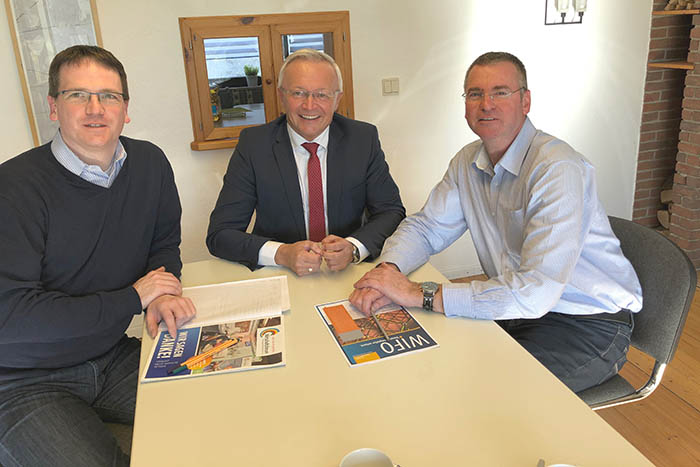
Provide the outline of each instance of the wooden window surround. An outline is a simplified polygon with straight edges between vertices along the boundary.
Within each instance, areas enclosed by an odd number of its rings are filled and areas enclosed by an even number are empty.
[[[300,35],[313,35],[323,37],[322,46],[325,52],[333,56],[343,75],[343,94],[337,112],[354,119],[352,75],[350,47],[349,11],[332,12],[322,12],[241,16],[189,17],[179,19],[184,60],[194,139],[190,146],[194,150],[204,150],[234,147],[243,128],[271,121],[283,113],[277,94],[277,78],[284,59],[290,52],[289,44]],[[248,59],[259,63],[260,77],[251,85],[241,84],[243,77],[232,77],[224,82],[214,83],[207,67],[207,58],[213,60],[217,53],[231,57],[235,56],[236,44],[257,42],[257,57],[248,54]],[[242,38],[217,52],[205,53],[205,43],[213,51],[213,45],[224,44],[231,38]],[[235,83],[231,87],[220,87],[225,83]],[[248,118],[248,112],[256,118]]]

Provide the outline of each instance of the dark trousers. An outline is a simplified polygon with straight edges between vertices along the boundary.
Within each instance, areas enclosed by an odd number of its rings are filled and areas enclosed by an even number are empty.
[[[129,457],[121,451],[115,438],[103,422],[133,424],[140,350],[140,341],[124,336],[119,343],[104,355],[72,367],[53,370],[48,375],[0,383],[0,462],[4,467],[17,466],[120,466],[129,464]]]
[[[575,316],[551,312],[538,319],[519,319],[498,321],[499,325],[541,363],[574,392],[578,392],[601,383],[615,375],[625,362],[633,326],[632,313],[624,312],[629,316],[629,320],[621,319],[611,319],[599,318],[604,315],[584,316]]]

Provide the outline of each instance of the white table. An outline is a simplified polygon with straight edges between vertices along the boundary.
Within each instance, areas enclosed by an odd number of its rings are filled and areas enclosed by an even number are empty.
[[[185,286],[288,274],[292,309],[285,320],[287,363],[285,367],[139,385],[132,453],[132,466],[206,466],[210,465],[336,467],[343,456],[356,448],[371,447],[382,450],[403,467],[464,466],[536,466],[540,458],[548,464],[566,463],[584,466],[640,466],[651,465],[640,453],[572,393],[494,323],[462,319],[447,319],[443,315],[412,309],[414,315],[441,347],[351,369],[312,305],[347,298],[354,283],[372,264],[352,266],[340,273],[325,272],[301,278],[277,268],[265,268],[252,273],[246,268],[219,259],[185,265],[182,278]],[[433,267],[428,264],[411,275],[412,280],[445,280]],[[141,368],[154,341],[144,334]]]

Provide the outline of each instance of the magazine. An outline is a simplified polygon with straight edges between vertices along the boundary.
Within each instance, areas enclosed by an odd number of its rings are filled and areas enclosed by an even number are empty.
[[[168,331],[160,331],[149,360],[149,364],[141,382],[147,382],[191,377],[221,372],[239,371],[284,365],[284,330],[281,316],[232,322],[178,330],[177,337],[173,338]],[[188,360],[199,355],[205,354],[219,345],[229,342],[233,343],[208,357],[188,364]]]
[[[404,307],[392,304],[375,311],[374,316],[366,316],[346,300],[343,300],[314,306],[317,310],[351,367],[440,346]]]
[[[285,364],[284,326],[282,313],[290,309],[286,276],[278,276],[273,278],[217,284],[183,289],[183,294],[193,301],[197,310],[197,317],[181,328],[173,338],[164,327],[159,330],[149,357],[147,365],[140,382],[147,382],[178,379],[220,373],[281,366]]]

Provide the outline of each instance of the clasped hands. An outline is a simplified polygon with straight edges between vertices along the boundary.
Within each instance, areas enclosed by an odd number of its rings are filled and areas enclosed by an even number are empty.
[[[299,276],[304,276],[320,271],[322,261],[325,261],[331,271],[340,271],[344,269],[353,261],[353,244],[346,239],[333,235],[329,235],[320,242],[313,242],[309,240],[304,240],[289,244],[284,244],[279,247],[274,258],[276,263],[286,267],[294,272]]]
[[[164,320],[171,336],[175,338],[179,327],[192,319],[196,312],[194,305],[190,299],[182,296],[182,287],[180,281],[172,273],[166,272],[163,266],[148,273],[137,281],[133,285],[141,300],[142,309],[146,309],[146,325],[150,336],[154,338],[157,332],[159,322]]]
[[[420,284],[409,280],[393,263],[381,263],[380,265],[369,271],[359,280],[354,285],[354,289],[349,298],[350,303],[367,316],[372,312],[386,305],[393,303],[407,307],[421,307],[423,303],[423,293]],[[441,295],[437,294],[435,299],[433,311],[443,313]]]

